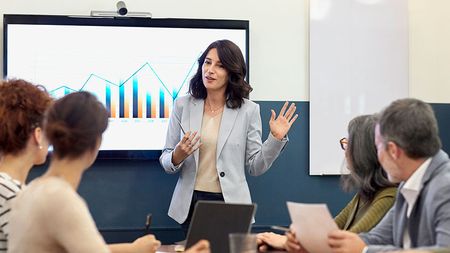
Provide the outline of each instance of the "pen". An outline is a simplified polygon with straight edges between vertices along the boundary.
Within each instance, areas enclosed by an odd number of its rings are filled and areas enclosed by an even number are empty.
[[[152,220],[152,214],[150,213],[148,214],[147,214],[146,218],[145,229],[147,234],[150,234],[150,227]]]
[[[276,225],[272,226],[271,225],[271,229],[277,230],[285,232],[289,232],[290,230],[289,228],[280,226],[274,226]]]
[[[175,119],[180,127],[183,134],[186,134],[186,132],[183,127],[180,121],[176,118]]]

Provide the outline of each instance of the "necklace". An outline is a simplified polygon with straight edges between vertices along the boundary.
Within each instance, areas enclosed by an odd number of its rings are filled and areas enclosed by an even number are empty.
[[[213,113],[220,112],[223,108],[224,105],[218,107],[214,109],[209,103],[209,102],[206,101],[205,103],[209,109],[210,112]]]

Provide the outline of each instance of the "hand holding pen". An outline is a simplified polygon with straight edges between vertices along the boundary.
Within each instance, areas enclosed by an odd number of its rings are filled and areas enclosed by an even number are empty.
[[[198,149],[201,145],[200,138],[200,133],[199,135],[197,131],[194,132],[188,131],[186,133],[180,122],[177,119],[177,122],[179,125],[181,129],[184,134],[183,138],[181,140],[176,146],[172,156],[172,163],[176,166],[178,165],[184,160]]]
[[[144,253],[145,252],[156,252],[159,247],[160,247],[161,243],[160,241],[156,239],[154,235],[150,234],[149,231],[151,223],[152,214],[148,214],[146,218],[145,227],[145,234],[142,236],[133,241],[132,243],[123,245],[124,244],[120,244],[110,245],[110,248],[111,246],[113,252],[136,252],[136,253],[140,252]]]
[[[273,225],[272,227],[271,225],[271,229],[280,231],[286,233],[290,231],[291,230],[287,227]]]

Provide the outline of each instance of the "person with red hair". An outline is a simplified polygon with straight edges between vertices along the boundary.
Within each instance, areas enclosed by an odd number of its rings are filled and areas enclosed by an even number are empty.
[[[0,82],[0,252],[7,252],[7,233],[10,214],[11,202],[22,188],[29,172],[33,166],[44,163],[48,152],[48,143],[45,137],[42,126],[44,118],[45,112],[52,102],[51,97],[42,86],[36,85],[23,80],[15,79]]]

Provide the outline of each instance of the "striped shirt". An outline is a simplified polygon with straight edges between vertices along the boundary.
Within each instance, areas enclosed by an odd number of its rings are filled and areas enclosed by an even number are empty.
[[[0,253],[6,253],[7,251],[8,224],[10,215],[11,200],[15,198],[18,191],[22,189],[21,183],[16,180],[12,179],[9,175],[3,172],[0,172]]]

